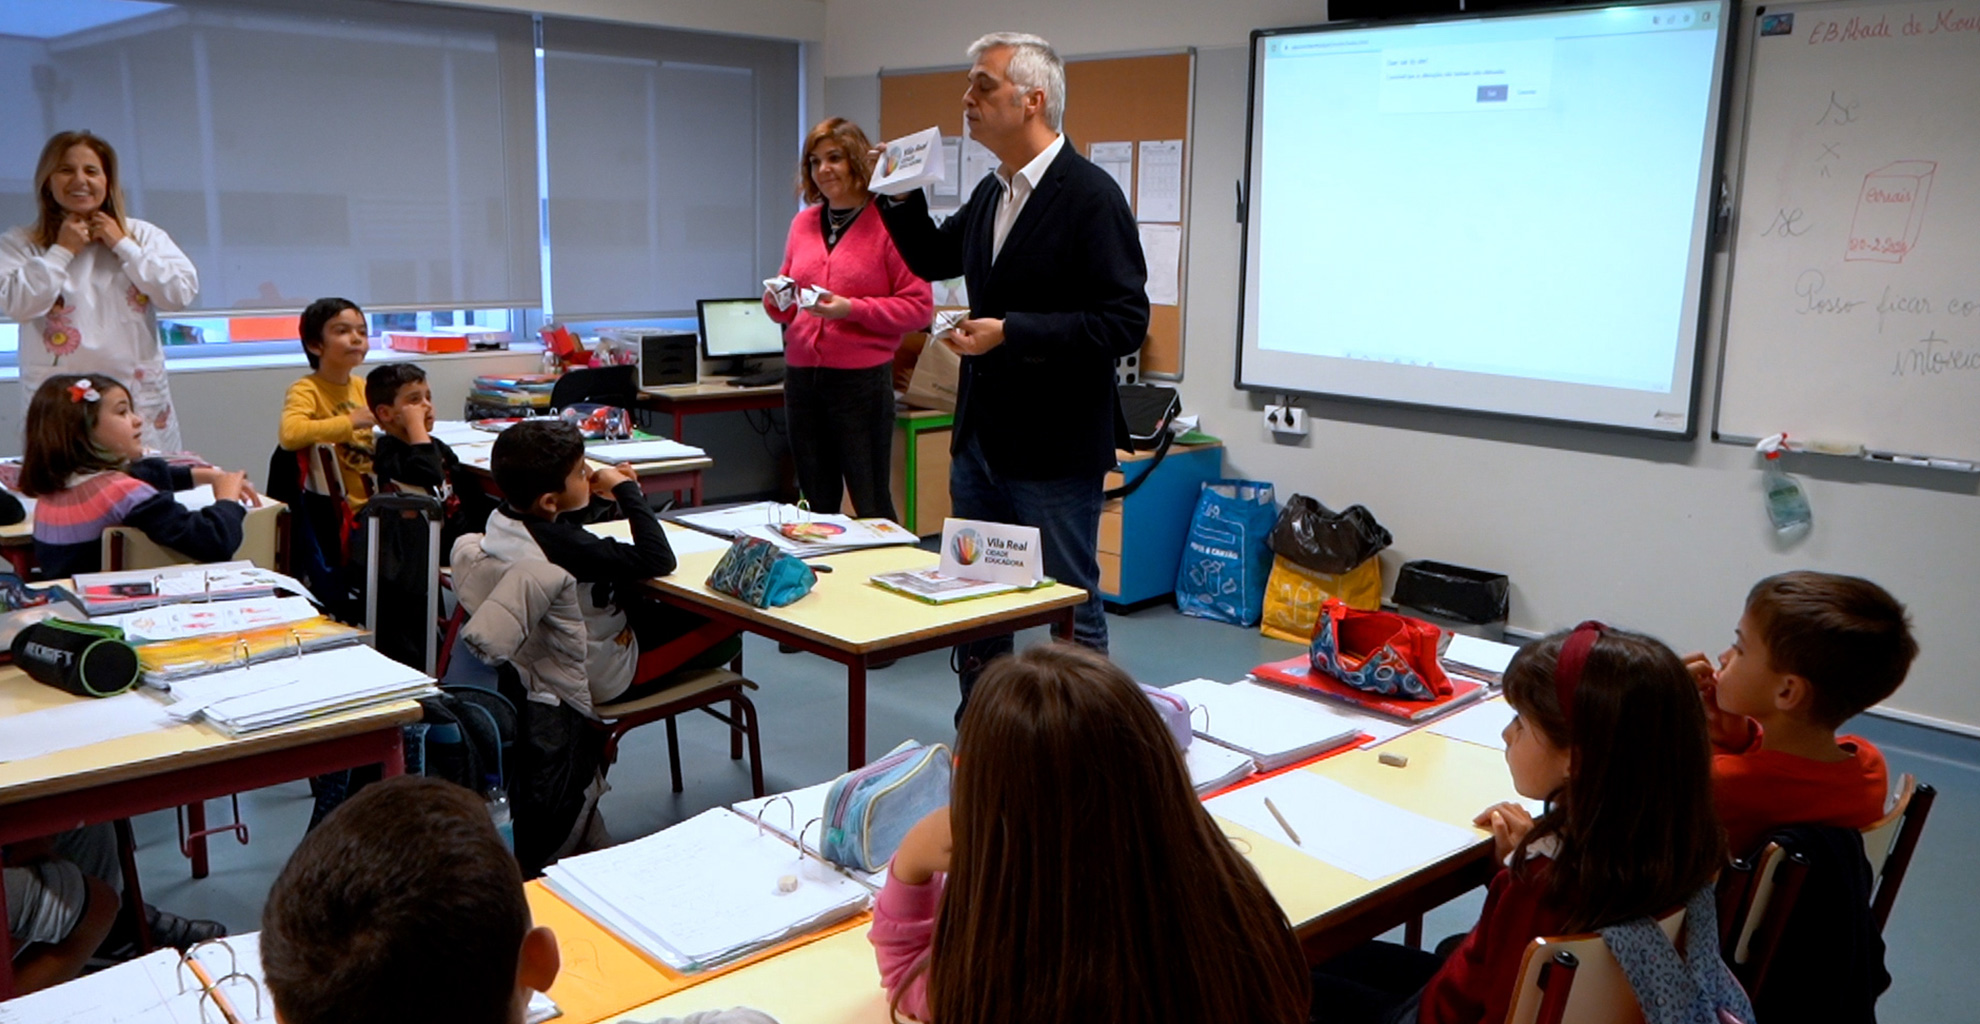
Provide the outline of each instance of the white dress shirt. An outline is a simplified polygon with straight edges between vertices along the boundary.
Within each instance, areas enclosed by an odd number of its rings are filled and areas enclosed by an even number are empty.
[[[996,174],[1002,190],[994,222],[992,260],[994,264],[1012,227],[1049,166],[1057,158],[1065,143],[1064,134],[1059,134],[1042,152],[1008,179],[1000,173]]]

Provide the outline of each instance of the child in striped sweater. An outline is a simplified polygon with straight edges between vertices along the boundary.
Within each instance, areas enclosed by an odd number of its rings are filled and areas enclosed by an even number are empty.
[[[230,559],[242,542],[243,503],[257,500],[243,472],[229,472],[213,467],[173,466],[158,458],[145,458],[140,436],[141,424],[126,386],[106,376],[56,375],[43,382],[31,400],[27,416],[21,477],[22,492],[39,499],[35,514],[34,535],[37,559],[46,578],[61,578],[101,570],[101,533],[118,524],[137,527],[154,541],[199,562]],[[171,492],[211,483],[217,501],[195,512],[178,503]]]

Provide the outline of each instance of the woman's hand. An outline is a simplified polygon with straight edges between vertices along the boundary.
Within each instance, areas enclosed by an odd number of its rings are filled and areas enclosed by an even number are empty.
[[[115,248],[127,236],[122,227],[115,218],[99,210],[91,215],[88,226],[90,237],[109,248]]]
[[[81,250],[91,243],[91,235],[89,222],[83,218],[75,216],[65,218],[59,229],[56,244],[68,249],[72,254],[80,254]]]
[[[1524,837],[1532,830],[1534,823],[1531,815],[1522,805],[1512,802],[1502,802],[1488,808],[1474,819],[1474,826],[1489,829],[1493,835],[1495,860],[1503,864]]]
[[[851,308],[849,299],[829,292],[821,291],[819,301],[812,306],[803,307],[807,312],[829,320],[839,320],[849,315]]]
[[[949,808],[945,806],[931,812],[909,830],[893,858],[890,870],[893,876],[905,884],[915,885],[926,884],[936,873],[948,871],[952,849],[952,837]]]

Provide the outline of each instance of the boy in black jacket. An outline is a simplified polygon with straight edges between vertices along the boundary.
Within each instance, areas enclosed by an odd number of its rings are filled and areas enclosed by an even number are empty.
[[[446,443],[430,435],[435,419],[431,390],[423,369],[412,363],[388,363],[375,368],[365,379],[365,400],[384,435],[377,439],[372,466],[380,493],[398,490],[425,494],[440,499],[445,509],[441,548],[443,564],[458,536],[483,530],[494,504],[473,474],[461,472],[459,460]]]
[[[512,563],[540,556],[577,579],[588,641],[586,679],[596,704],[631,699],[662,688],[657,677],[632,688],[641,656],[687,636],[708,623],[702,616],[644,599],[639,588],[645,580],[673,572],[677,563],[663,528],[630,471],[611,465],[592,471],[585,458],[583,439],[576,426],[562,421],[527,420],[499,435],[491,454],[491,471],[506,500],[490,517],[480,546],[489,555]],[[593,534],[583,525],[615,506],[631,527],[632,544]],[[715,667],[736,657],[741,638],[733,636],[687,658],[679,668]]]

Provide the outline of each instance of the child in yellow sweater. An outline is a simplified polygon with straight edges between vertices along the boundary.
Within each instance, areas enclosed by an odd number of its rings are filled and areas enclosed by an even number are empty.
[[[313,371],[288,389],[280,424],[279,445],[287,451],[302,451],[316,445],[331,446],[336,470],[334,477],[320,459],[309,459],[304,475],[312,492],[341,494],[354,514],[370,496],[375,419],[366,401],[364,380],[353,373],[368,354],[368,324],[360,307],[343,298],[323,298],[312,303],[299,318],[301,343]]]

